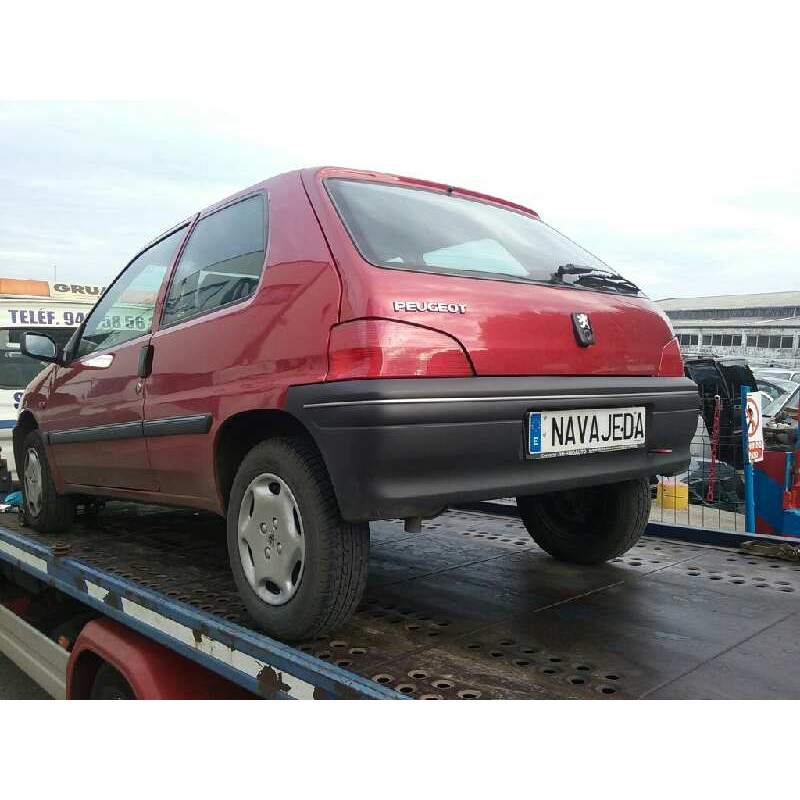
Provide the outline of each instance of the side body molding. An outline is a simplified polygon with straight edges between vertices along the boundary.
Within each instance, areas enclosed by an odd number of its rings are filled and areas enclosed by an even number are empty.
[[[159,419],[72,429],[48,432],[47,437],[49,444],[59,444],[106,441],[136,438],[147,438],[177,435],[206,434],[210,429],[212,422],[212,414],[199,414],[201,415],[182,416]]]

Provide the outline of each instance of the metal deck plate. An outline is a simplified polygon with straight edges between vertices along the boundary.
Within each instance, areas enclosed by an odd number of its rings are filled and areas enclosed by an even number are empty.
[[[407,534],[399,523],[373,523],[369,586],[355,618],[332,636],[301,644],[300,649],[408,694],[424,699],[704,697],[800,697],[800,565],[649,537],[623,557],[590,569],[556,562],[535,546],[519,520],[474,512],[452,511],[426,524],[422,534]],[[140,583],[179,601],[247,626],[248,622],[228,571],[224,521],[199,512],[110,503],[96,521],[80,520],[68,534],[46,538],[23,528],[25,535],[99,568]],[[11,529],[17,528],[10,514],[0,522]]]

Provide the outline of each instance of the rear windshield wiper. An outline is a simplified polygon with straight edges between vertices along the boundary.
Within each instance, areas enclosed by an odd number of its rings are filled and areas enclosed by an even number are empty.
[[[594,271],[594,268],[577,265],[570,263],[559,265],[555,273],[553,273],[552,279],[563,282],[563,276],[569,274],[569,275],[590,273]]]
[[[576,278],[574,282],[583,286],[609,288],[616,289],[626,292],[637,293],[641,290],[637,285],[621,276],[608,273],[599,272],[595,274],[585,274]]]
[[[570,283],[588,287],[609,288],[627,292],[640,292],[639,287],[632,282],[613,272],[608,272],[594,268],[567,263],[559,266],[553,276],[553,281],[564,282],[564,275],[574,275],[578,276]]]

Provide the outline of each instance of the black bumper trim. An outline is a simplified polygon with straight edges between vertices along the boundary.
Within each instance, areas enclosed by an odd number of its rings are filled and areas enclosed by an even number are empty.
[[[689,463],[689,443],[697,427],[699,400],[695,385],[685,378],[532,377],[528,378],[475,378],[348,381],[292,387],[287,394],[287,409],[309,429],[325,459],[343,516],[351,521],[431,515],[449,504],[555,491],[582,485],[605,484],[659,474],[676,474]],[[525,458],[525,419],[534,410],[625,406],[635,398],[647,409],[647,448],[536,460]]]
[[[430,397],[331,401],[306,404],[304,409],[354,406],[442,403],[508,402],[515,401],[524,401],[533,403],[558,401],[609,400],[627,400],[631,398],[656,398],[661,394],[651,392],[639,392],[596,394],[567,394],[563,395],[547,394],[526,396],[522,395],[475,397]],[[681,392],[671,392],[670,397],[684,395],[693,399],[697,397],[697,390]]]

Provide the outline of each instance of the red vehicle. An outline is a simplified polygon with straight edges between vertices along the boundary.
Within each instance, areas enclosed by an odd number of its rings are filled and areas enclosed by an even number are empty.
[[[519,205],[453,187],[371,172],[326,168],[286,173],[240,192],[166,232],[131,260],[63,350],[44,334],[27,334],[24,352],[54,364],[27,387],[13,439],[30,526],[52,532],[71,524],[76,501],[91,495],[205,508],[227,517],[229,559],[242,598],[257,623],[276,637],[293,640],[332,630],[353,611],[365,586],[370,519],[403,518],[411,530],[452,503],[514,495],[532,538],[555,557],[591,564],[619,555],[635,543],[648,519],[650,476],[685,470],[698,413],[697,387],[684,376],[679,348],[666,318],[631,283]]]

